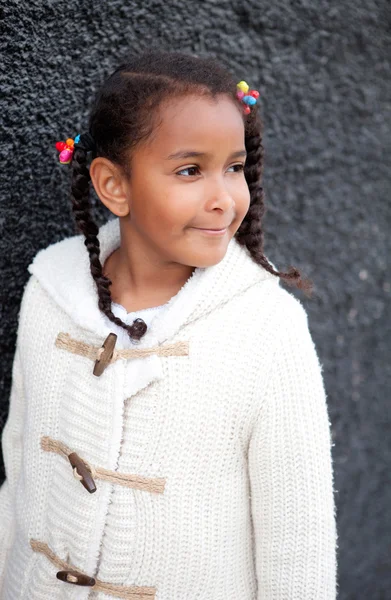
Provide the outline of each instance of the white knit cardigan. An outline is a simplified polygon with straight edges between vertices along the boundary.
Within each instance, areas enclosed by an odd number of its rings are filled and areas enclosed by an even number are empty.
[[[28,268],[31,276],[22,296],[13,369],[9,416],[1,437],[7,476],[0,490],[0,596],[2,600],[116,599],[143,600],[334,600],[336,596],[336,555],[337,543],[330,428],[322,370],[308,326],[307,314],[299,299],[278,284],[280,280],[252,261],[247,250],[231,239],[224,260],[209,268],[197,268],[178,293],[155,315],[137,349],[146,349],[145,356],[113,359],[100,376],[92,374],[98,350],[112,330],[110,323],[100,310],[83,235],[76,235],[40,250]],[[101,262],[121,243],[118,217],[100,227]],[[67,456],[74,451],[95,477],[96,491],[89,494]],[[66,581],[58,579],[57,572],[76,571]],[[119,335],[115,350],[129,353]],[[91,578],[88,586],[80,586],[80,574]],[[183,353],[171,350],[178,341]]]

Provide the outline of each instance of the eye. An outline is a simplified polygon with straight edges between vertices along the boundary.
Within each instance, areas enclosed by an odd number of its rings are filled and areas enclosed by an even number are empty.
[[[245,164],[241,163],[237,165],[231,165],[233,166],[229,167],[230,169],[237,168],[237,172],[236,170],[235,173],[239,173],[244,170],[244,165]],[[187,168],[180,170],[182,171],[177,171],[177,175],[179,175],[185,171],[189,171],[198,170],[199,172],[199,168],[198,166],[195,166],[191,167],[185,167]],[[194,174],[190,174],[189,177],[195,176],[194,175]]]
[[[244,164],[242,163],[238,163],[240,164],[232,165],[232,166],[228,168],[229,169],[227,170],[234,169],[234,172],[240,172],[244,170]]]
[[[185,169],[181,169],[183,170],[177,172],[177,175],[179,175],[185,171],[188,171],[199,170],[199,167],[186,167]],[[190,174],[190,178],[191,177],[195,174]]]

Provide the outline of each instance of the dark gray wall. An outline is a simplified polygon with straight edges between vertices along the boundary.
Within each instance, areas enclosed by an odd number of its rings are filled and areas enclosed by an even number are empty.
[[[41,0],[3,0],[0,11],[1,41],[6,66],[1,75],[2,92],[1,187],[1,221],[0,251],[2,275],[1,354],[1,394],[3,422],[7,411],[17,319],[22,290],[28,276],[26,268],[38,250],[75,232],[70,212],[68,168],[59,164],[54,142],[79,133],[85,127],[91,94],[127,51],[154,46],[216,55],[242,79],[261,91],[261,108],[265,124],[265,159],[264,182],[267,204],[265,253],[281,270],[293,263],[315,282],[315,294],[311,300],[298,293],[309,313],[310,325],[324,368],[334,443],[333,451],[339,536],[339,600],[382,600],[391,598],[390,537],[391,488],[390,483],[390,303],[391,277],[386,268],[390,250],[389,158],[390,154],[390,3],[386,0],[301,1],[147,0],[97,0],[93,2]],[[97,219],[99,225],[109,216],[98,206]]]

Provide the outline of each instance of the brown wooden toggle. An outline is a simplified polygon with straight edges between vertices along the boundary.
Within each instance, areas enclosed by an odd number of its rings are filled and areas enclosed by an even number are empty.
[[[73,570],[65,570],[57,572],[56,576],[59,580],[76,585],[85,586],[94,586],[96,582],[94,578],[78,572]]]
[[[80,480],[82,484],[89,493],[94,493],[97,489],[93,478],[90,471],[84,461],[74,452],[73,452],[68,455],[68,458],[73,468],[76,468],[77,472],[81,478]]]
[[[114,333],[110,333],[107,337],[102,346],[103,350],[100,356],[100,358],[95,361],[95,365],[92,373],[96,376],[100,376],[104,371],[113,355],[114,350],[117,339],[117,335]]]

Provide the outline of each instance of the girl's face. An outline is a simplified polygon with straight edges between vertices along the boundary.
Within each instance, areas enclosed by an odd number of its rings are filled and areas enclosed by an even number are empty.
[[[154,255],[163,263],[177,263],[194,267],[206,267],[219,263],[225,255],[229,241],[238,229],[249,208],[250,196],[243,170],[246,155],[243,118],[234,102],[222,94],[218,99],[189,96],[164,103],[159,112],[159,124],[149,140],[137,146],[132,155],[130,179],[126,183],[126,199],[129,210],[121,213],[122,224],[131,239],[142,245],[142,252]],[[226,229],[223,234],[215,235],[205,232],[200,229]]]

